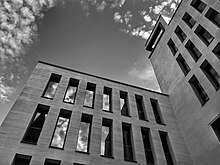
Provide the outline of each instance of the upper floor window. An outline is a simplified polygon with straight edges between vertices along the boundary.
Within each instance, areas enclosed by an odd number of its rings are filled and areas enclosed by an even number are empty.
[[[137,105],[138,115],[140,120],[147,120],[146,117],[144,105],[143,100],[143,96],[135,95],[136,105]]]
[[[106,111],[111,112],[112,110],[111,106],[112,102],[111,104],[112,100],[112,89],[107,87],[104,87],[103,96],[103,110]]]
[[[206,19],[207,18],[217,26],[220,28],[220,13],[215,10],[214,9],[210,7],[206,14],[205,15]]]
[[[186,12],[183,17],[184,18],[182,18],[185,23],[191,28],[193,28],[193,26],[194,26],[196,22],[194,18],[191,18],[193,17]]]
[[[48,83],[43,94],[43,97],[51,99],[53,99],[57,90],[57,88],[61,78],[61,75],[59,75],[52,73]]]
[[[215,47],[212,52],[220,59],[220,41]]]
[[[190,5],[195,8],[195,9],[201,13],[202,13],[205,8],[207,5],[203,2],[200,0],[193,0]]]
[[[13,161],[11,165],[29,165],[32,157],[28,155],[16,154]]]
[[[183,31],[178,25],[177,27],[174,32],[175,32],[175,33],[182,43],[183,41],[184,43],[184,39],[185,40],[187,36],[186,35]]]
[[[70,78],[68,86],[66,92],[64,99],[64,102],[71,103],[73,104],[75,101],[76,93],[78,88],[79,80],[71,78]]]
[[[185,76],[186,75],[187,75],[190,70],[190,68],[183,57],[181,56],[183,55],[179,54],[176,60],[177,60],[177,62],[179,65]]]
[[[46,158],[44,164],[45,165],[60,165],[61,164],[61,160],[50,159]]]
[[[84,102],[84,106],[93,108],[94,106],[95,95],[96,85],[92,83],[89,83],[88,81],[87,85],[85,98]]]
[[[219,115],[217,119],[215,119],[215,121],[211,123],[211,126],[215,133],[219,141],[220,141],[220,118]]]
[[[120,92],[120,105],[121,115],[128,116],[129,116],[128,103],[128,99],[127,92],[121,91]]]
[[[202,54],[201,53],[197,48],[191,41],[192,40],[188,40],[188,41],[185,46],[188,51],[195,61],[199,61],[198,60],[201,56]]]
[[[168,43],[167,44],[174,56],[177,52],[178,50],[178,49],[172,39],[169,39]]]
[[[214,38],[205,28],[200,25],[199,24],[195,31],[195,35],[196,33],[197,35],[207,46],[211,43]]]
[[[150,100],[152,107],[155,118],[157,124],[164,124],[161,113],[158,102],[159,101],[151,98],[150,99]]]

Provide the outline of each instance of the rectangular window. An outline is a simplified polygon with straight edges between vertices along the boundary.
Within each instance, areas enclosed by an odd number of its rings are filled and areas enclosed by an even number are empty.
[[[82,114],[80,126],[79,131],[77,143],[76,151],[82,152],[89,153],[89,148],[90,138],[92,123],[92,118],[94,118],[90,115],[86,114]]]
[[[179,54],[176,60],[177,60],[177,62],[179,65],[185,76],[187,75],[190,70],[190,68],[183,57],[181,56],[183,55]]]
[[[123,123],[122,123],[123,139],[124,156],[124,160],[130,161],[134,161],[135,160],[134,156],[133,145],[132,135],[131,124]]]
[[[29,165],[32,157],[28,155],[16,154],[13,161],[11,165]]]
[[[174,56],[176,53],[177,53],[178,49],[172,39],[169,39],[168,43],[167,44],[171,51]]]
[[[69,123],[70,122],[71,114],[72,112],[68,110],[61,109],[59,115],[56,125],[53,135],[52,140],[50,146],[53,147],[63,149],[64,147],[66,137],[68,129]]]
[[[147,165],[154,165],[154,158],[152,148],[151,142],[150,131],[148,128],[141,127],[141,130],[144,147],[146,160]]]
[[[214,37],[204,28],[200,25],[199,24],[195,31],[195,33],[207,46],[213,41]]]
[[[143,101],[143,97],[138,95],[135,95],[136,105],[137,105],[138,115],[140,120],[147,120],[146,117],[144,105]]]
[[[202,13],[205,8],[207,5],[203,2],[200,0],[193,0],[190,5],[195,8],[195,9],[201,13]]]
[[[164,121],[163,123],[161,112],[159,107],[158,100],[150,98],[150,100],[152,107],[155,118],[157,124],[164,124]]]
[[[215,47],[212,52],[220,59],[220,41]]]
[[[162,145],[166,160],[167,164],[168,165],[174,165],[173,156],[172,158],[171,150],[171,146],[170,142],[168,138],[168,134],[167,132],[159,131],[159,133]]]
[[[213,23],[220,28],[220,13],[217,12],[217,11],[210,7],[206,14],[205,15],[206,19],[207,18]]]
[[[102,123],[102,129],[101,144],[101,155],[104,156],[108,157],[112,157],[112,120],[103,118]]]
[[[96,88],[96,84],[90,83],[88,81],[87,85],[85,98],[84,102],[84,106],[94,108],[95,93]]]
[[[129,116],[128,103],[128,99],[127,92],[121,91],[120,92],[120,105],[121,115],[125,116]]]
[[[220,87],[220,78],[219,74],[218,74],[207,60],[205,60],[200,67],[206,76],[209,80],[216,90],[218,90]]]
[[[61,164],[61,160],[57,160],[51,159],[46,158],[44,164],[45,165],[60,165]]]
[[[43,97],[51,99],[53,99],[57,90],[57,88],[61,78],[61,75],[59,75],[52,73],[48,83],[44,91],[43,96]]]
[[[218,117],[215,121],[211,123],[211,126],[215,133],[219,141],[220,141],[220,118],[218,115]]]
[[[184,18],[182,18],[185,23],[191,28],[193,28],[193,26],[194,26],[196,22],[194,18],[191,18],[193,17],[186,12],[183,17]]]
[[[209,99],[208,95],[206,93],[201,85],[195,76],[193,75],[189,81],[189,83],[191,86],[194,92],[202,105],[204,105]]]
[[[74,104],[77,91],[79,82],[79,80],[71,78],[70,78],[68,86],[65,94],[64,101],[65,102]]]
[[[38,104],[37,108],[32,118],[30,123],[22,140],[22,142],[33,144],[37,144],[37,142],[38,140],[42,129],[47,116],[49,110],[49,106]]]
[[[198,60],[201,56],[202,54],[197,48],[191,41],[192,40],[188,40],[188,41],[185,46],[185,47],[188,51],[194,60],[194,61],[198,61]]]
[[[107,87],[104,87],[103,96],[103,110],[105,111],[112,112],[111,104],[112,100],[112,89]]]
[[[175,33],[180,40],[181,42],[185,42],[184,41],[186,38],[187,37],[183,30],[178,26],[177,27],[174,32],[175,32]]]

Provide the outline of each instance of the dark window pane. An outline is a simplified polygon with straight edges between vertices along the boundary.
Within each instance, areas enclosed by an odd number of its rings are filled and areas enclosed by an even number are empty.
[[[208,46],[212,41],[214,38],[207,30],[200,25],[198,25],[198,26],[195,31],[195,32],[200,39]]]
[[[121,115],[128,116],[129,116],[128,105],[127,92],[120,91],[120,105]]]
[[[184,39],[185,40],[187,36],[186,35],[183,31],[178,25],[177,27],[174,32],[175,32],[175,33],[182,43],[183,41],[184,43]]]
[[[144,113],[143,98],[142,96],[135,95],[136,105],[137,105],[138,115],[140,120],[146,120],[145,113]]]
[[[203,12],[203,11],[207,5],[203,2],[200,0],[193,0],[191,4],[191,6],[195,8],[195,9],[201,13]]]
[[[217,26],[220,28],[220,13],[213,9],[214,8],[209,8],[209,9],[205,15],[206,19],[207,18]]]
[[[177,61],[180,67],[184,74],[185,75],[187,75],[190,70],[190,69],[184,58],[183,58],[181,54],[179,54],[177,58]]]
[[[76,93],[78,88],[79,80],[73,79],[71,78],[68,85],[66,93],[64,98],[64,102],[73,103],[75,102]]]
[[[44,164],[45,165],[60,165],[61,164],[61,160],[57,160],[51,159],[46,158]]]
[[[188,41],[185,46],[188,51],[195,61],[199,61],[198,60],[201,56],[202,54],[201,53],[197,48],[191,41],[192,40],[188,40]]]
[[[193,17],[191,16],[186,12],[183,17],[184,18],[182,18],[185,23],[191,28],[195,25],[196,22],[195,19],[191,18]]]
[[[26,155],[16,154],[14,159],[11,165],[29,165],[32,157],[28,155]]]
[[[86,93],[84,102],[84,106],[85,106],[93,108],[94,107],[94,103],[95,95],[96,85],[91,83],[87,83]]]
[[[167,42],[168,46],[173,54],[174,55],[177,53],[178,49],[172,39],[169,39],[168,44]]]
[[[111,157],[112,155],[112,120],[107,119],[103,119],[102,124],[102,134],[101,138],[102,136],[101,141],[101,155],[106,156],[107,156]]]
[[[220,141],[220,117],[218,117],[211,125],[211,126],[215,133],[219,141]]]
[[[220,59],[220,41],[215,47],[212,52]]]
[[[157,124],[164,124],[162,120],[161,113],[160,115],[161,111],[160,113],[159,105],[157,100],[151,98],[150,100],[152,107],[155,118]]]

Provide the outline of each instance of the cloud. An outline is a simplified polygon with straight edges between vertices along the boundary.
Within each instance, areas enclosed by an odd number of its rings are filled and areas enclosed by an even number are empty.
[[[170,22],[171,18],[172,17],[170,17],[163,15],[162,16],[163,18],[167,24]]]
[[[15,88],[14,87],[10,87],[5,84],[4,81],[4,77],[0,77],[0,102],[3,103],[9,101],[9,97],[16,92]]]

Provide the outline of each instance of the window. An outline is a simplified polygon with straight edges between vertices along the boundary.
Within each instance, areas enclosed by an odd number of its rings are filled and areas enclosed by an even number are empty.
[[[172,39],[169,39],[168,44],[167,42],[168,46],[173,54],[174,55],[177,53],[178,49],[174,43]]]
[[[160,108],[159,107],[158,100],[157,100],[150,98],[150,100],[152,107],[155,118],[157,124],[164,124],[164,123],[161,116]]]
[[[133,142],[131,132],[132,132],[131,127],[131,125],[126,123],[122,123],[123,139],[124,156],[124,160],[130,161],[134,161],[135,160],[134,155],[133,146]]]
[[[185,46],[188,51],[194,60],[194,61],[198,61],[198,60],[201,56],[202,54],[201,53],[191,41],[192,40],[188,40],[188,41]]]
[[[112,120],[103,118],[102,123],[102,129],[101,144],[101,155],[104,156],[108,157],[112,157]]]
[[[174,165],[174,163],[172,155],[170,151],[171,149],[171,145],[169,141],[167,132],[159,131],[159,133],[162,144],[163,149],[165,156],[167,164],[168,165]]]
[[[22,140],[22,142],[34,144],[38,144],[37,143],[38,140],[42,129],[47,116],[49,110],[49,106],[38,104],[37,108],[32,118],[30,123],[24,136]]]
[[[193,0],[190,5],[195,8],[195,9],[201,13],[202,13],[206,6],[206,4],[200,0]]]
[[[144,147],[146,160],[147,165],[154,165],[154,158],[152,148],[151,142],[150,131],[148,128],[141,127],[141,130]]]
[[[129,116],[128,103],[128,99],[127,92],[120,91],[120,105],[121,115],[125,116]]]
[[[46,158],[44,164],[45,165],[60,165],[61,164],[61,160],[57,160],[51,159]]]
[[[77,91],[79,82],[79,80],[71,78],[70,78],[68,86],[66,92],[64,99],[64,102],[70,103],[74,104]]]
[[[57,88],[61,78],[61,75],[59,75],[52,73],[48,83],[43,94],[43,97],[51,99],[53,99],[57,90]]]
[[[206,19],[207,18],[217,26],[220,28],[220,13],[219,13],[215,10],[213,8],[209,8],[209,9],[205,15]]]
[[[50,146],[53,147],[63,149],[64,147],[66,136],[68,129],[69,124],[71,116],[71,114],[72,112],[68,110],[61,109],[59,115],[56,125],[53,135],[52,140]]]
[[[196,33],[197,35],[207,46],[211,43],[214,38],[207,30],[200,25],[199,24],[195,31],[195,35]]]
[[[112,89],[107,87],[104,87],[103,96],[103,110],[106,111],[111,112],[112,110],[111,106],[112,98]]]
[[[184,58],[183,58],[181,54],[179,54],[176,60],[177,60],[177,62],[179,65],[185,76],[186,75],[187,75],[190,70],[190,69]]]
[[[86,93],[84,102],[84,106],[93,108],[94,106],[95,95],[96,85],[92,83],[87,83]]]
[[[218,74],[207,60],[205,60],[200,67],[213,86],[217,91],[220,87],[220,78],[219,74]]]
[[[86,164],[77,163],[72,164],[75,165],[84,165]]]
[[[92,122],[92,116],[87,114],[82,114],[80,126],[79,131],[77,143],[76,151],[82,152],[89,153],[89,148],[90,138]]]
[[[218,115],[218,117],[215,121],[211,123],[211,126],[215,133],[219,141],[220,141],[220,118]]]
[[[174,32],[175,32],[175,33],[182,43],[183,41],[184,43],[184,39],[185,40],[187,36],[186,35],[183,31],[178,25],[177,27]]]
[[[220,41],[215,47],[212,52],[220,59]]]
[[[13,161],[11,165],[29,165],[32,157],[28,155],[26,155],[16,154]]]
[[[183,17],[184,18],[182,18],[185,23],[191,28],[193,28],[193,26],[194,26],[196,22],[194,18],[191,18],[193,17],[186,12]]]
[[[146,117],[145,110],[144,112],[145,107],[144,109],[143,97],[138,95],[135,95],[136,105],[137,105],[138,115],[140,120],[147,120]]]
[[[195,76],[193,75],[191,79],[190,78],[189,82],[194,92],[202,105],[204,105],[209,99],[208,95],[206,93],[201,85]]]

